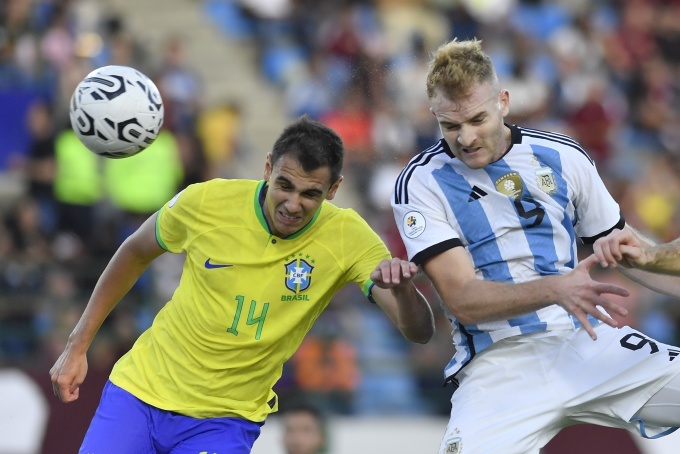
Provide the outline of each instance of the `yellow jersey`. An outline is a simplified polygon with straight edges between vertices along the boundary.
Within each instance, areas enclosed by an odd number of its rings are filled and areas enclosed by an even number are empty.
[[[391,257],[382,240],[354,210],[338,208],[325,200],[308,225],[292,236],[280,238],[271,234],[260,204],[266,187],[264,181],[214,179],[189,186],[162,207],[157,217],[156,234],[158,243],[167,251],[186,254],[181,280],[171,300],[159,311],[151,327],[142,334],[131,349],[115,365],[110,376],[112,382],[154,407],[198,418],[234,416],[260,422],[279,407],[272,387],[281,376],[283,363],[293,355],[314,322],[340,288],[351,282],[359,284],[369,299],[372,285],[370,274],[380,260]]]

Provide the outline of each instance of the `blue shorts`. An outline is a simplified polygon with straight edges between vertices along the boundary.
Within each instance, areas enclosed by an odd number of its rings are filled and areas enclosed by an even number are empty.
[[[226,417],[199,419],[156,408],[143,402],[128,392],[108,381],[103,391],[101,399],[78,454],[196,454],[200,453],[217,454],[248,454],[259,435],[262,424],[239,418]]]

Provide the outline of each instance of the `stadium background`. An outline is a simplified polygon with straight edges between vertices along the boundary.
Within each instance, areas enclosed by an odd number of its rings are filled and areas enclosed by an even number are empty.
[[[398,171],[409,158],[439,137],[436,124],[428,111],[423,84],[429,52],[450,38],[480,37],[496,64],[503,85],[511,91],[511,123],[569,133],[589,151],[629,222],[663,242],[680,236],[680,2],[671,0],[485,0],[3,0],[0,4],[0,406],[0,454],[75,452],[97,403],[101,387],[113,362],[126,350],[172,292],[181,266],[181,257],[162,256],[108,318],[91,349],[89,375],[77,404],[59,405],[51,392],[47,374],[84,306],[95,281],[116,247],[151,212],[185,185],[215,177],[260,178],[266,153],[285,123],[305,112],[340,132],[347,147],[345,180],[336,203],[358,210],[383,237],[395,255],[404,255],[389,206],[389,192]],[[423,279],[418,284],[436,305],[437,337],[425,346],[407,344],[379,311],[364,300],[357,289],[348,288],[338,294],[289,364],[278,386],[282,408],[298,399],[310,399],[331,415],[332,454],[434,452],[446,425],[451,388],[442,388],[442,368],[452,354],[449,329],[430,286]],[[152,77],[163,94],[166,111],[164,133],[154,146],[129,162],[96,159],[75,142],[68,123],[68,101],[74,87],[91,69],[108,64],[132,65]],[[652,443],[633,442],[625,432],[586,426],[563,431],[545,450],[546,454],[565,452],[659,454],[671,451],[672,437]],[[623,284],[632,290],[628,323],[665,342],[678,343],[679,302],[659,296],[608,272],[596,272],[599,279]],[[280,453],[280,428],[276,415],[267,424],[254,453]]]

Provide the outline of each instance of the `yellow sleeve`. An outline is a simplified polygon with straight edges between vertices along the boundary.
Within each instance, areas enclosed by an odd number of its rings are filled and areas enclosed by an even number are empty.
[[[176,195],[160,209],[156,222],[156,237],[160,246],[169,252],[180,253],[186,249],[186,245],[196,236],[195,228],[200,217],[206,183],[197,183],[189,186]]]
[[[355,282],[361,287],[364,294],[370,299],[370,293],[373,283],[370,278],[370,274],[381,260],[391,258],[391,254],[382,240],[376,232],[356,213],[352,211],[352,215],[345,227],[347,230],[343,236],[346,242],[345,247],[346,256],[353,260],[349,265],[348,273],[350,281]]]

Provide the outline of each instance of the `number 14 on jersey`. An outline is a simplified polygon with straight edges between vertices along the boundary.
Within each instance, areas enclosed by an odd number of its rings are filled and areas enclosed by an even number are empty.
[[[251,300],[248,316],[246,322],[247,325],[252,325],[257,324],[257,328],[255,338],[257,340],[261,339],[261,334],[269,306],[269,303],[263,303],[259,316],[255,316],[255,314],[257,303],[255,300]],[[245,297],[241,295],[236,296],[237,306],[233,321],[230,327],[226,331],[238,337],[238,327],[244,303]]]

